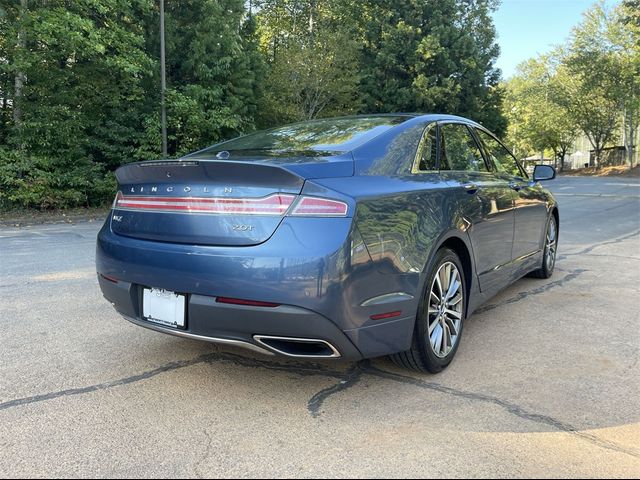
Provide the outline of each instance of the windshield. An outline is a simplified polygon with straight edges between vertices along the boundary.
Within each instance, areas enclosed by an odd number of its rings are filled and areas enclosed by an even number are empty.
[[[221,152],[232,152],[236,151],[261,153],[269,156],[282,154],[303,153],[309,155],[333,155],[352,150],[409,118],[405,116],[369,116],[315,120],[294,124],[254,133],[214,145],[193,154],[198,156],[215,155]],[[217,156],[223,160],[226,156]]]

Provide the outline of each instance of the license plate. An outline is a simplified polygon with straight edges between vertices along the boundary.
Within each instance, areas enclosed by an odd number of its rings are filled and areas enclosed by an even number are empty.
[[[172,328],[184,328],[185,324],[185,296],[166,290],[150,288],[150,289],[145,288],[143,292],[143,318],[148,321]]]

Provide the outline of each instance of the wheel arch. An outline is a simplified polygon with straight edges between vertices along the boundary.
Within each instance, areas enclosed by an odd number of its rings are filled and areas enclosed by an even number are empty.
[[[444,233],[434,244],[424,268],[423,273],[425,278],[422,293],[424,298],[426,283],[426,275],[432,267],[433,261],[438,251],[443,248],[448,248],[455,252],[461,261],[464,272],[465,282],[465,287],[467,298],[465,316],[468,312],[474,290],[474,287],[478,284],[475,280],[475,260],[472,247],[466,233],[456,229]]]

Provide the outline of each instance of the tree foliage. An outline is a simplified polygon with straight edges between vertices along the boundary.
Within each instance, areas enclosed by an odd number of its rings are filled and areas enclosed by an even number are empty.
[[[506,122],[501,112],[502,91],[498,88],[499,73],[492,65],[500,52],[495,40],[495,30],[490,15],[495,3],[490,1],[427,0],[421,1],[385,1],[365,0],[351,3],[356,15],[360,18],[363,50],[362,79],[361,88],[366,111],[376,112],[389,111],[421,111],[454,113],[473,118],[500,134],[506,129]]]
[[[493,65],[498,53],[491,15],[496,0],[171,0],[166,0],[166,20],[168,148],[172,157],[251,130],[303,119],[359,113],[404,111],[443,112],[468,116],[501,133],[507,126],[501,111],[502,91],[498,85],[499,73]],[[160,157],[159,12],[156,0],[0,0],[0,206],[60,207],[103,203],[113,192],[113,170],[122,163]]]
[[[268,66],[262,115],[260,124],[264,126],[291,121],[311,119],[316,117],[355,113],[359,110],[358,87],[359,78],[358,69],[359,54],[357,41],[352,33],[353,25],[346,16],[339,0],[264,0],[258,3],[259,11],[256,16],[262,53]]]
[[[141,107],[145,98],[143,82],[154,63],[145,52],[142,30],[134,18],[144,14],[144,4],[135,1],[109,0],[99,3],[88,1],[66,2],[61,0],[22,2],[16,2],[4,2],[1,58],[5,59],[1,73],[2,96],[6,106],[3,110],[14,110],[13,122],[3,122],[3,142],[0,169],[2,199],[17,203],[50,206],[90,203],[110,189],[110,182],[104,175],[105,169],[122,162],[122,156],[130,153],[135,145]],[[16,88],[19,78],[24,79],[20,89]]]
[[[518,67],[517,75],[506,83],[506,92],[505,107],[509,119],[508,142],[513,146],[516,153],[524,158],[536,152],[552,151],[556,160],[560,160],[560,169],[562,169],[564,156],[567,154],[577,135],[578,129],[572,117],[564,104],[564,86],[568,80],[566,69],[561,65],[554,65],[552,55],[526,61]]]

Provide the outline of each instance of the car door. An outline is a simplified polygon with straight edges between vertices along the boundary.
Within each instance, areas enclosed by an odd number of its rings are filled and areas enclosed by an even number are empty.
[[[496,171],[496,175],[508,182],[515,193],[515,225],[512,257],[514,261],[522,260],[540,251],[547,220],[547,199],[541,187],[528,179],[526,172],[521,167],[513,155],[500,142],[487,132],[480,129],[475,129],[485,151]]]
[[[440,143],[439,169],[442,176],[448,180],[458,198],[462,216],[470,225],[467,230],[473,247],[480,287],[483,292],[489,292],[501,288],[508,280],[508,274],[505,270],[511,262],[514,226],[514,210],[515,192],[509,186],[509,182],[493,174],[491,167],[482,154],[480,147],[468,126],[462,123],[448,122],[439,125]]]

